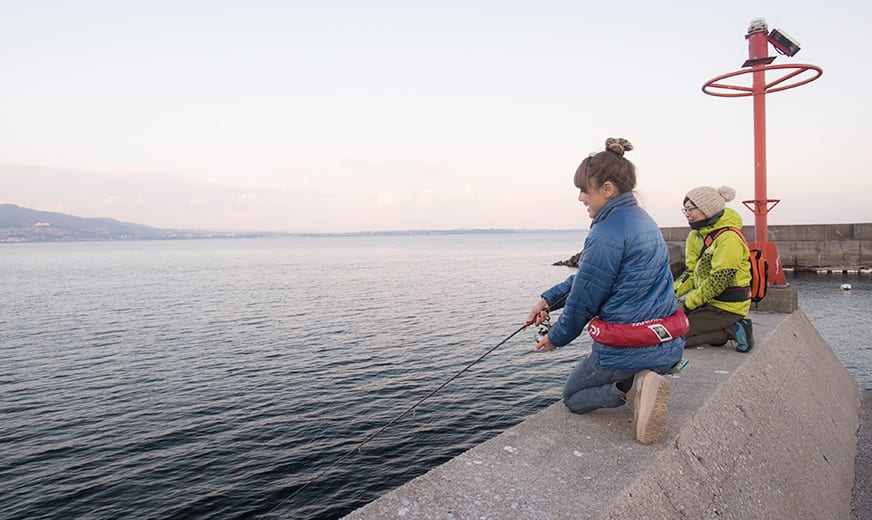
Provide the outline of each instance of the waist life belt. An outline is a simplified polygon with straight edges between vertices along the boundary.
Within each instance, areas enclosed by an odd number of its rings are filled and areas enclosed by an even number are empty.
[[[633,348],[650,346],[665,342],[687,334],[690,328],[689,320],[683,311],[677,310],[674,314],[666,318],[654,319],[635,323],[621,324],[610,323],[595,317],[588,325],[588,331],[592,339],[597,342],[608,346]]]
[[[752,299],[751,298],[751,289],[750,285],[745,287],[729,287],[713,299],[725,302],[740,302]]]

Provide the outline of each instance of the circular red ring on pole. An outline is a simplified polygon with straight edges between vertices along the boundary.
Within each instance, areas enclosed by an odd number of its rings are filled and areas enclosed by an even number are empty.
[[[703,92],[709,95],[724,97],[744,97],[754,95],[753,88],[749,86],[723,84],[719,81],[746,74],[777,69],[796,69],[766,84],[763,93],[773,93],[804,85],[819,78],[823,72],[820,67],[808,64],[781,64],[774,65],[757,66],[728,73],[714,78],[705,83],[702,87]],[[786,85],[782,85],[785,81],[795,78],[806,71],[812,71],[813,76],[790,83]],[[724,89],[737,92],[724,92],[712,91],[708,89]]]

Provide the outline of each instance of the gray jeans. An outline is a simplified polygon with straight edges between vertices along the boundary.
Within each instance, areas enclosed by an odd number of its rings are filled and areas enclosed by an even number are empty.
[[[686,342],[685,348],[693,347],[704,344],[722,345],[728,340],[735,340],[735,335],[730,327],[745,316],[724,311],[708,304],[706,304],[691,311],[686,311],[690,324],[690,329],[685,338]]]
[[[590,353],[579,361],[566,380],[563,391],[563,402],[571,412],[582,414],[600,408],[608,408],[620,406],[625,403],[625,393],[617,388],[617,383],[633,378],[635,372],[602,367],[597,364],[594,355]]]

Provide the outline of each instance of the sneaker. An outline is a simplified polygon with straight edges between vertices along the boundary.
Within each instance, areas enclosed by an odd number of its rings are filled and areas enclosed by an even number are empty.
[[[633,426],[636,439],[641,443],[647,445],[655,442],[664,434],[667,417],[667,404],[672,386],[668,379],[650,370],[643,370],[634,375],[634,383],[628,395],[632,393],[633,401]]]
[[[748,318],[743,318],[730,327],[735,335],[737,345],[736,346],[736,351],[744,353],[750,352],[754,345],[752,321]]]
[[[625,402],[627,406],[632,410],[635,406],[635,397],[637,393],[637,388],[640,384],[641,379],[634,376],[632,385],[630,389],[626,392],[625,397]]]

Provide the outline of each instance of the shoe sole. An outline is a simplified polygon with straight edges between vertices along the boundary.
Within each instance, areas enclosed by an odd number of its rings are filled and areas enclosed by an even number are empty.
[[[671,383],[668,379],[653,372],[646,370],[639,388],[634,397],[634,430],[636,438],[640,443],[646,445],[654,443],[661,437],[665,430],[667,418],[667,405],[671,390]]]

